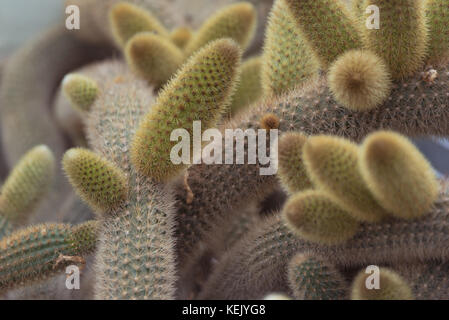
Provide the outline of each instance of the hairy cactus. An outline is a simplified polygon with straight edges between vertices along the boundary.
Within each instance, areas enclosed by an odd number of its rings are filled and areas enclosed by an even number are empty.
[[[177,46],[182,50],[186,47],[192,38],[193,36],[193,32],[190,28],[186,27],[178,27],[171,32],[170,36],[170,40]]]
[[[165,87],[163,92],[159,95],[158,100],[144,120],[137,131],[134,140],[131,153],[132,158],[138,170],[158,180],[165,180],[178,173],[182,165],[175,165],[170,160],[171,149],[175,144],[170,141],[170,135],[176,128],[183,128],[193,135],[193,121],[201,120],[201,133],[208,128],[216,124],[228,103],[233,92],[240,62],[240,51],[234,42],[226,39],[212,42],[194,55],[180,70],[175,78]]]
[[[274,5],[270,14],[266,35],[263,58],[262,81],[265,95],[281,95],[298,86],[303,83],[311,77],[318,75],[318,64],[313,54],[305,42],[295,21],[287,6],[286,0],[277,0]]]
[[[42,280],[64,269],[68,264],[79,264],[83,262],[82,256],[91,252],[96,248],[97,238],[98,222],[92,221],[76,226],[72,226],[61,224],[47,224],[34,226],[20,230],[4,238],[0,242],[0,287],[4,289],[16,286],[22,286],[34,281]],[[27,252],[26,256],[22,252]]]
[[[138,74],[147,80],[152,85],[158,88],[165,84],[182,64],[184,60],[184,56],[181,50],[168,39],[152,33],[139,33],[130,39],[127,44],[125,50],[125,55],[129,66]]]
[[[426,14],[428,22],[429,34],[433,36],[429,39],[429,47],[428,52],[430,52],[429,60],[431,64],[436,63],[437,65],[449,57],[449,16],[446,4],[444,0],[428,0],[426,4],[427,7]]]
[[[351,297],[354,300],[412,300],[413,298],[412,291],[408,284],[395,272],[386,268],[381,268],[379,274],[379,288],[367,288],[367,278],[371,275],[361,271],[356,277],[352,286]]]
[[[76,74],[70,74],[64,77],[62,84],[62,89],[67,98],[71,103],[72,106],[81,110],[82,111],[88,111],[91,106],[95,100],[98,94],[98,86],[95,81],[89,78],[82,75]]]
[[[241,2],[222,9],[206,21],[187,46],[185,50],[187,55],[191,55],[195,52],[209,43],[220,38],[232,38],[244,51],[248,46],[253,37],[257,21],[256,13],[253,5],[247,2]]]
[[[131,39],[136,34],[140,32],[152,32],[167,37],[169,33],[161,23],[149,12],[135,5],[125,2],[121,2],[111,7],[109,14],[109,20],[113,36],[116,42],[120,47],[124,47],[129,39]]]
[[[300,253],[293,257],[288,267],[288,274],[289,284],[295,298],[299,300],[339,300],[345,298],[347,286],[343,277],[336,268],[328,263],[322,258]]]
[[[360,171],[369,189],[382,206],[391,213],[400,218],[413,219],[427,213],[431,208],[438,196],[439,185],[436,179],[434,171],[428,162],[412,143],[402,136],[394,133],[381,131],[372,134],[366,138],[360,151]]]
[[[343,210],[328,196],[324,193],[317,191],[308,191],[292,196],[284,206],[283,214],[289,227],[302,238],[310,241],[328,245],[332,245],[344,242],[355,235],[358,229],[359,224],[347,211]]]

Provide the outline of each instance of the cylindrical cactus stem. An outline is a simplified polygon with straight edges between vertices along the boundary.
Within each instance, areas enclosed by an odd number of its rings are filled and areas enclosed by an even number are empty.
[[[257,23],[257,15],[254,7],[251,3],[245,2],[234,4],[219,10],[218,12],[210,17],[197,32],[185,49],[187,55],[191,55],[212,41],[222,38],[228,38],[232,39],[244,50],[247,48],[253,38]]]
[[[329,88],[338,102],[349,109],[357,111],[366,111],[379,106],[387,99],[391,91],[392,85],[388,68],[381,58],[371,52],[364,50],[351,50],[338,58],[330,67],[328,78]]]
[[[278,147],[278,176],[283,187],[291,194],[308,189],[313,188],[313,186],[307,173],[303,160],[303,147],[307,140],[307,138],[304,134],[297,132],[287,132],[280,139]]]
[[[152,32],[160,35],[164,37],[168,37],[169,33],[159,20],[148,11],[133,4],[125,2],[119,2],[110,9],[109,14],[109,22],[113,37],[118,46],[124,47],[129,39],[130,39],[136,34],[140,32]]]
[[[302,36],[294,18],[284,0],[277,0],[274,5],[270,14],[266,34],[266,39],[263,56],[262,81],[265,95],[281,95],[299,86],[312,77],[318,75],[318,63],[316,59]]]
[[[91,107],[98,95],[98,86],[95,80],[80,74],[69,74],[64,77],[62,84],[62,90],[67,98],[70,102],[73,107],[79,110],[84,111],[89,111]]]
[[[171,80],[160,94],[157,101],[140,125],[135,135],[131,149],[131,158],[133,163],[140,172],[159,181],[166,180],[174,176],[185,167],[185,164],[174,164],[170,159],[172,147],[177,143],[170,141],[173,130],[178,129],[185,129],[192,137],[194,121],[201,121],[201,132],[215,125],[229,103],[237,80],[241,53],[234,41],[226,39],[222,39],[211,43],[196,53],[179,71],[176,77]],[[189,158],[193,158],[191,150]],[[191,143],[189,148],[193,149]]]
[[[408,219],[417,218],[430,212],[433,203],[438,199],[439,185],[434,172],[430,164],[414,145],[405,137],[393,132],[380,131],[367,136],[360,150],[360,171],[369,189],[382,207],[397,217]]]
[[[69,265],[84,264],[83,256],[93,252],[96,248],[98,228],[98,222],[94,221],[90,221],[74,227],[63,224],[46,224],[33,226],[15,232],[0,241],[0,288],[5,289],[24,285],[47,278],[59,272]]]
[[[303,253],[299,253],[293,257],[288,266],[288,276],[289,286],[293,293],[294,298],[298,300],[342,300],[346,298],[348,288],[345,280],[342,274],[331,264],[320,257],[312,254]]]
[[[379,221],[388,214],[386,210],[382,208],[367,187],[358,168],[359,157],[358,148],[356,144],[342,138],[329,136],[315,136],[309,138],[303,148],[304,163],[308,174],[314,185],[332,195],[337,203],[344,209],[348,211],[353,217],[359,220],[372,222]]]
[[[390,69],[391,74],[394,79],[402,79],[410,76],[419,69],[423,65],[427,47],[428,37],[428,33],[425,16],[424,1],[416,0],[398,0],[394,1],[386,0],[368,0],[364,2],[366,6],[374,5],[379,8],[380,15],[379,28],[363,28],[366,47],[381,57]]]
[[[359,227],[359,223],[346,211],[342,209],[325,193],[318,191],[306,191],[292,196],[287,202],[283,210],[283,214],[288,226],[299,236],[304,239],[313,242],[326,245],[335,245],[346,241],[355,235]]]
[[[192,38],[193,36],[193,32],[190,28],[186,27],[178,27],[172,31],[170,35],[170,39],[176,46],[182,50],[184,50]]]
[[[426,0],[426,13],[429,29],[429,42],[428,47],[429,62],[432,63],[438,64],[445,61],[449,58],[449,7],[446,0]]]
[[[145,79],[151,84],[158,88],[162,86],[175,74],[176,70],[180,67],[184,60],[184,54],[178,47],[169,40],[161,36],[148,32],[137,34],[130,39],[125,48],[125,56],[128,63],[132,70]]]
[[[85,201],[99,214],[110,213],[124,203],[127,197],[128,187],[127,177],[125,173],[109,161],[88,150],[78,148],[67,151],[63,159],[63,167],[68,177],[70,182],[80,197]]]
[[[312,49],[323,68],[327,68],[338,56],[351,49],[360,49],[362,46],[362,39],[356,22],[353,16],[349,13],[344,4],[336,0],[285,0],[295,19],[307,43]]]
[[[262,62],[262,58],[258,57],[254,57],[247,60],[242,64],[240,80],[232,99],[232,102],[229,108],[232,116],[244,110],[253,103],[257,101],[261,97],[263,92],[262,88],[261,73]]]
[[[25,222],[44,195],[49,189],[53,182],[55,167],[55,162],[53,152],[46,146],[42,145],[34,148],[25,154],[15,166],[2,187],[0,198],[0,214],[12,223],[17,224]]]
[[[379,280],[378,287],[375,287],[375,280],[368,279],[371,275],[374,279],[374,275],[367,273],[363,270],[358,274],[353,283],[351,293],[351,300],[413,300],[413,293],[408,283],[397,273],[387,268],[379,268]],[[372,280],[373,284],[370,283]]]

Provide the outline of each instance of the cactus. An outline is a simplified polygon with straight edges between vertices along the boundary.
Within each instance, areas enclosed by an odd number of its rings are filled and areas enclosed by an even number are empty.
[[[449,56],[448,54],[449,50],[449,15],[447,7],[444,0],[428,0],[426,4],[426,16],[428,21],[429,35],[430,37],[428,46],[429,58],[430,63],[440,64],[440,63],[445,61]]]
[[[187,55],[191,55],[212,41],[222,38],[232,38],[244,51],[248,46],[253,37],[257,21],[256,13],[253,5],[247,2],[242,2],[227,7],[220,10],[214,15],[209,18],[197,32],[186,48],[185,50]]]
[[[72,226],[61,224],[46,224],[34,226],[20,230],[4,238],[0,242],[0,287],[3,289],[26,285],[32,282],[42,280],[62,270],[68,265],[83,262],[82,257],[96,249],[98,222],[92,221],[76,226]]]
[[[80,109],[82,111],[88,111],[91,106],[95,100],[98,94],[98,87],[95,81],[89,78],[82,75],[76,74],[70,74],[64,77],[62,84],[62,89],[65,94],[67,98],[71,103],[73,107]]]
[[[124,47],[128,41],[136,34],[140,32],[152,32],[168,38],[169,33],[157,18],[153,16],[150,12],[130,3],[124,2],[119,2],[110,9],[109,16],[109,21],[113,36],[118,46]]]
[[[27,215],[35,208],[41,198],[48,190],[53,180],[55,166],[54,163],[54,156],[47,146],[37,146],[25,154],[10,174],[2,187],[0,199],[0,211],[1,215],[14,224],[23,223],[28,217]]]
[[[360,171],[369,189],[382,206],[391,213],[398,217],[408,219],[413,219],[428,213],[438,196],[439,186],[434,173],[430,165],[416,147],[404,137],[395,133],[391,132],[380,131],[369,135],[365,140],[360,151]]]
[[[354,50],[346,53],[337,59],[331,66],[329,72],[329,87],[336,100],[347,108],[356,111],[363,111],[372,109],[382,104],[389,96],[391,89],[391,84],[389,72],[387,67],[383,61],[375,55],[367,51]]]
[[[233,96],[232,101],[229,108],[232,115],[234,115],[244,110],[252,104],[256,102],[261,97],[263,92],[262,90],[261,73],[262,59],[259,57],[254,57],[247,60],[242,64],[241,69],[240,81]]]
[[[321,136],[316,136],[308,139],[303,148],[303,154],[304,164],[311,181],[319,188],[334,196],[338,204],[355,218],[361,221],[369,221],[371,222],[380,221],[387,213],[377,202],[372,194],[365,184],[361,174],[358,168],[358,148],[355,144],[340,138]]]
[[[338,1],[332,0],[318,0],[320,1],[310,0],[301,1],[293,0],[285,0],[289,9],[295,18],[297,24],[306,42],[310,47],[323,68],[327,68],[340,55],[348,50],[355,49],[360,49],[362,46],[362,40],[354,18],[347,11],[344,5]]]
[[[279,160],[279,165],[278,176],[284,188],[291,194],[300,191],[312,188],[312,184],[304,166],[303,157],[303,147],[307,140],[307,137],[300,133],[295,133],[286,133],[281,137],[278,148],[279,152],[278,156]]]
[[[87,150],[79,149],[71,149],[64,154],[63,163],[64,169],[72,185],[81,197],[94,209],[101,214],[111,212],[122,204],[126,200],[128,188],[126,175],[112,163]]]
[[[310,51],[302,36],[293,16],[289,10],[285,0],[277,0],[274,5],[270,14],[266,34],[266,39],[263,56],[262,82],[265,95],[281,95],[298,86],[313,77],[318,75],[318,64],[314,56]]]
[[[170,39],[176,46],[182,50],[187,46],[193,35],[193,32],[190,28],[186,27],[180,27],[173,30],[170,35]]]
[[[300,237],[310,241],[326,245],[333,245],[344,242],[355,235],[358,229],[359,224],[347,211],[343,210],[328,196],[325,193],[317,191],[308,191],[292,196],[287,202],[283,210],[283,214],[289,227]]]
[[[346,286],[344,278],[336,269],[336,268],[328,263],[322,258],[300,253],[293,257],[288,266],[288,274],[289,284],[295,298],[299,300],[340,300],[344,298],[346,294]]]
[[[402,79],[413,75],[423,65],[428,43],[428,34],[423,1],[409,0],[387,1],[389,0],[368,0],[364,3],[366,6],[373,5],[378,6],[382,16],[380,20],[380,25],[379,29],[371,28],[363,28],[366,47],[384,59],[394,79]]]
[[[147,80],[152,85],[158,88],[165,84],[182,64],[184,60],[184,56],[181,50],[167,39],[158,35],[151,33],[139,33],[131,38],[128,42],[125,49],[125,55],[129,66],[138,74]]]
[[[395,272],[387,268],[381,268],[379,274],[379,288],[369,289],[366,284],[367,278],[371,275],[361,271],[357,276],[352,286],[351,297],[354,300],[412,300],[413,297],[411,289],[407,283]]]
[[[175,78],[166,86],[148,115],[144,119],[136,133],[132,147],[131,155],[134,163],[139,171],[160,181],[169,178],[178,173],[182,166],[173,164],[170,160],[170,153],[174,143],[169,141],[172,130],[179,128],[187,129],[189,133],[193,134],[193,121],[201,119],[202,131],[212,126],[216,123],[223,112],[232,95],[240,61],[240,52],[237,46],[233,41],[224,39],[212,42],[197,53],[182,67]],[[211,103],[215,104],[211,110]]]

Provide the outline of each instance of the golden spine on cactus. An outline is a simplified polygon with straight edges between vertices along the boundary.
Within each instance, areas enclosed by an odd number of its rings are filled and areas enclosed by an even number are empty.
[[[433,204],[437,200],[439,192],[439,185],[434,172],[430,164],[414,145],[406,138],[394,132],[380,131],[367,136],[360,149],[360,166],[361,173],[369,189],[381,205],[390,213],[400,218],[409,219],[417,218],[430,212]]]
[[[362,39],[360,35],[360,31],[355,19],[340,1],[334,0],[286,0],[287,5],[291,11],[302,34],[307,43],[313,51],[323,68],[327,69],[329,65],[345,52],[352,49],[360,49],[362,46]]]
[[[91,106],[95,101],[99,93],[99,89],[96,81],[86,76],[79,74],[69,74],[64,77],[62,84],[62,90],[65,96],[69,101],[72,107],[82,111],[89,111]]]
[[[358,111],[366,111],[374,108],[382,104],[388,97],[392,87],[388,68],[381,58],[374,54],[366,50],[351,50],[338,58],[330,67],[328,78],[329,87],[336,100],[348,109]]]
[[[258,100],[262,95],[261,71],[262,61],[262,57],[255,57],[247,60],[242,64],[240,80],[232,99],[230,107],[231,114],[234,115],[247,107]]]
[[[449,56],[449,7],[446,0],[426,0],[426,12],[429,28],[429,46],[428,50],[430,63],[438,63],[446,60]]]
[[[303,147],[307,140],[307,138],[304,134],[297,132],[293,132],[289,133],[286,133],[280,138],[278,148],[278,176],[282,185],[290,194],[312,188],[313,186],[308,176],[303,160]]]
[[[314,242],[326,245],[335,245],[346,241],[355,235],[359,227],[359,223],[346,211],[336,204],[331,197],[321,191],[310,190],[296,194],[289,199],[285,205],[283,212],[284,217],[289,228],[303,239]]]
[[[145,79],[151,84],[158,88],[164,85],[176,71],[184,61],[184,55],[180,49],[168,39],[150,32],[138,33],[130,39],[126,45],[125,50],[125,56],[128,64],[137,74]]]
[[[346,294],[346,282],[343,276],[335,267],[320,257],[309,254],[299,253],[291,259],[288,268],[288,280],[289,286],[293,293],[294,298],[300,300],[341,300],[345,298]]]
[[[221,39],[211,43],[199,51],[179,70],[177,74],[164,88],[151,110],[144,118],[134,136],[131,148],[131,159],[133,163],[140,172],[158,181],[164,181],[174,176],[184,168],[184,164],[174,164],[171,160],[172,148],[178,143],[171,141],[172,130],[185,129],[192,137],[194,121],[201,121],[201,132],[215,125],[230,102],[238,75],[241,57],[241,52],[238,46],[234,41],[227,39]],[[189,159],[192,159],[192,143],[189,147],[190,153]],[[184,156],[186,151],[182,150]]]
[[[27,215],[36,207],[39,201],[49,189],[53,181],[55,166],[55,162],[53,154],[49,148],[43,144],[32,149],[23,156],[15,166],[2,187],[0,198],[0,214],[14,224],[23,222],[27,219]]]
[[[139,32],[152,32],[160,35],[164,37],[168,37],[169,33],[159,20],[148,11],[130,3],[124,2],[119,2],[110,9],[109,14],[109,22],[113,37],[115,41],[120,47],[124,47],[129,39]]]
[[[173,30],[170,35],[170,39],[176,46],[182,50],[186,47],[193,36],[193,33],[191,29],[187,27],[180,27]]]
[[[379,268],[379,278],[378,287],[370,287],[376,285],[375,280],[371,273],[366,273],[364,269],[359,273],[352,284],[351,295],[351,300],[412,300],[414,299],[412,291],[408,283],[398,274],[394,271],[387,268]],[[367,278],[371,276],[371,280]]]
[[[379,22],[379,28],[363,28],[366,47],[383,59],[387,65],[394,79],[401,79],[410,76],[422,66],[425,58],[428,39],[428,33],[425,16],[424,1],[416,0],[398,0],[394,1],[386,0],[368,0],[364,2],[366,6],[374,5],[379,8],[381,16]]]
[[[312,77],[318,75],[318,63],[315,58],[300,32],[295,20],[288,7],[285,0],[277,0],[274,4],[269,17],[266,34],[266,39],[263,51],[262,82],[264,94],[268,96],[275,95],[281,95],[293,89],[308,80]]]
[[[95,210],[98,214],[109,213],[120,206],[127,199],[128,185],[126,174],[112,163],[87,149],[75,148],[66,152],[63,158],[63,167],[67,175],[70,182],[79,196]]]
[[[71,226],[63,224],[47,224],[32,226],[15,232],[0,241],[0,288],[4,289],[24,285],[44,279],[53,275],[63,270],[67,265],[79,265],[84,263],[83,256],[88,254],[94,251],[96,247],[98,234],[98,222],[94,221],[90,221],[76,226]]]
[[[378,203],[367,187],[358,168],[359,157],[357,145],[349,141],[342,138],[330,136],[315,136],[309,138],[303,148],[303,157],[305,166],[312,183],[320,189],[324,190],[332,196],[342,208],[346,210],[355,218],[361,221],[375,222],[381,220],[387,213]]]
[[[254,6],[247,2],[240,2],[221,9],[207,20],[203,25],[196,33],[186,48],[186,54],[190,55],[212,41],[222,38],[228,38],[232,39],[244,50],[247,48],[253,38],[257,23],[257,15]]]

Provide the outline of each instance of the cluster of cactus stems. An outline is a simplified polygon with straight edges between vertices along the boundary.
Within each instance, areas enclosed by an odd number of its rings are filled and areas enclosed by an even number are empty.
[[[167,25],[159,12],[145,0],[111,1],[96,5],[90,0],[72,1],[83,9],[95,8],[86,18],[86,29],[76,36],[59,26],[13,56],[3,72],[0,99],[4,150],[9,164],[15,165],[2,188],[0,199],[0,293],[22,287],[32,289],[35,283],[53,283],[68,264],[82,265],[93,252],[93,297],[97,299],[336,299],[419,299],[448,297],[449,189],[445,181],[438,181],[431,166],[407,137],[449,134],[449,8],[444,0],[355,0],[350,8],[336,0],[275,0],[268,18],[263,52],[247,59],[244,53],[250,47],[257,28],[257,6],[247,2],[234,3],[218,10],[199,26]],[[173,131],[181,128],[194,135],[193,121],[202,121],[201,133],[210,128],[280,130],[277,175],[260,176],[261,164],[174,164],[169,157],[177,142],[170,139]],[[263,199],[281,188],[289,198],[267,214],[261,208]],[[381,10],[381,29],[365,28],[365,7],[376,4]],[[380,266],[380,290],[366,289],[366,266]],[[52,220],[60,209],[71,223],[37,223]],[[47,106],[52,100],[60,125],[55,124]],[[120,51],[117,58],[102,59],[113,50]],[[193,160],[195,149],[190,146],[188,160]],[[95,213],[94,220],[85,216],[89,209]],[[69,220],[71,212],[80,216]]]

